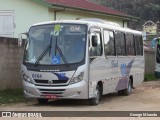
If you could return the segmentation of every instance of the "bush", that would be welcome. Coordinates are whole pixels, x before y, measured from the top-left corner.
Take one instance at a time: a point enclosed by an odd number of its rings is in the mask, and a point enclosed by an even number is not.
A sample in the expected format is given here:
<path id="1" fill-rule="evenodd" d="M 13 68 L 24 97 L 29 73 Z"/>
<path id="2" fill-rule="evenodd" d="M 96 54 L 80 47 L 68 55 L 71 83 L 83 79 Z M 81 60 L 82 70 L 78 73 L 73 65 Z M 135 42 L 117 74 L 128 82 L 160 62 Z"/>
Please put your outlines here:
<path id="1" fill-rule="evenodd" d="M 154 81 L 158 79 L 156 78 L 154 73 L 149 73 L 151 74 L 145 74 L 144 81 L 147 81 L 145 82 L 150 81 Z"/>
<path id="2" fill-rule="evenodd" d="M 0 92 L 0 105 L 5 104 L 13 103 L 18 102 L 24 102 L 25 100 L 24 96 L 23 95 L 23 90 L 21 89 L 9 89 L 1 91 Z"/>

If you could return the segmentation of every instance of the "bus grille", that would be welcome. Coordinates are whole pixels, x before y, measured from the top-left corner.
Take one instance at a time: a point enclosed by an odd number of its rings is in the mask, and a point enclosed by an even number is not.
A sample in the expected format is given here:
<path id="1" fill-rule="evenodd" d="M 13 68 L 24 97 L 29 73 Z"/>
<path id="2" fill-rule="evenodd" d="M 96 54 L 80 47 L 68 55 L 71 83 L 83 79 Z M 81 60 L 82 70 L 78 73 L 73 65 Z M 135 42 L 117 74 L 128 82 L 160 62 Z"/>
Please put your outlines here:
<path id="1" fill-rule="evenodd" d="M 39 90 L 41 94 L 63 94 L 65 90 L 66 89 L 37 89 Z"/>
<path id="2" fill-rule="evenodd" d="M 33 80 L 38 84 L 49 84 L 49 80 L 45 80 L 35 79 Z M 52 84 L 63 84 L 68 82 L 68 80 L 51 80 L 52 82 Z"/>

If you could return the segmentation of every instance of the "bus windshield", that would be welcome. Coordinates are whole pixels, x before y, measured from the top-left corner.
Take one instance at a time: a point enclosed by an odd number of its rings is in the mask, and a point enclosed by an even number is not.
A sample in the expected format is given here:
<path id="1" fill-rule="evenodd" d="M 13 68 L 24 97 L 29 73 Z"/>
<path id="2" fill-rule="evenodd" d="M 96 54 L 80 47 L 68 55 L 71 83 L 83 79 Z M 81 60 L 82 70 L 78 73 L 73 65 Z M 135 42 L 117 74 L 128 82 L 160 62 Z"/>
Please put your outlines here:
<path id="1" fill-rule="evenodd" d="M 28 40 L 25 50 L 24 58 L 24 62 L 33 64 L 50 65 L 54 65 L 69 64 L 76 63 L 80 62 L 85 59 L 86 42 L 87 34 L 87 29 L 86 25 L 72 24 L 50 24 L 48 25 L 43 25 L 35 26 L 31 27 L 29 31 Z"/>

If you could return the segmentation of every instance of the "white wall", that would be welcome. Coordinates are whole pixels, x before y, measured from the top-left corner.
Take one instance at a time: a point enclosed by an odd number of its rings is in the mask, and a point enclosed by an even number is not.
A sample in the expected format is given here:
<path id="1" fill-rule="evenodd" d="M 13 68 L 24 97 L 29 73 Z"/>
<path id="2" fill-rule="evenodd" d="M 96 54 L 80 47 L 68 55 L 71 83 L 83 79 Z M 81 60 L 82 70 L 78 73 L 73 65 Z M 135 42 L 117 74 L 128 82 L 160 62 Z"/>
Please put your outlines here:
<path id="1" fill-rule="evenodd" d="M 18 37 L 18 34 L 23 32 L 27 32 L 30 26 L 35 23 L 41 22 L 54 20 L 54 11 L 53 9 L 49 9 L 48 7 L 33 1 L 34 0 L 0 0 L 0 11 L 5 10 L 13 10 L 14 12 L 14 17 L 15 27 L 13 31 L 14 31 L 14 37 Z M 57 20 L 60 19 L 69 19 L 86 18 L 98 18 L 115 22 L 123 26 L 123 23 L 121 19 L 116 19 L 112 17 L 111 16 L 107 17 L 103 15 L 94 14 L 88 13 L 87 12 L 68 10 L 70 11 L 65 11 L 57 12 Z"/>
<path id="2" fill-rule="evenodd" d="M 14 20 L 15 24 L 14 33 L 14 37 L 17 37 L 19 33 L 25 32 L 28 31 L 28 30 L 31 25 L 35 23 L 49 20 L 48 9 L 48 8 L 32 1 L 33 0 L 0 0 L 0 10 L 14 10 Z"/>
<path id="3" fill-rule="evenodd" d="M 73 11 L 69 10 L 70 11 L 63 11 L 57 12 L 57 20 L 62 20 L 66 19 L 69 20 L 73 19 L 71 20 L 75 19 L 76 20 L 78 18 L 97 18 L 109 21 L 118 23 L 119 25 L 123 27 L 123 23 L 122 19 L 114 18 L 110 16 L 107 17 L 107 16 L 96 14 L 86 13 L 88 12 L 76 11 L 77 10 Z M 54 19 L 54 11 L 50 11 L 49 13 L 51 17 L 50 17 L 53 21 Z M 126 22 L 124 26 L 127 27 L 127 23 Z"/>

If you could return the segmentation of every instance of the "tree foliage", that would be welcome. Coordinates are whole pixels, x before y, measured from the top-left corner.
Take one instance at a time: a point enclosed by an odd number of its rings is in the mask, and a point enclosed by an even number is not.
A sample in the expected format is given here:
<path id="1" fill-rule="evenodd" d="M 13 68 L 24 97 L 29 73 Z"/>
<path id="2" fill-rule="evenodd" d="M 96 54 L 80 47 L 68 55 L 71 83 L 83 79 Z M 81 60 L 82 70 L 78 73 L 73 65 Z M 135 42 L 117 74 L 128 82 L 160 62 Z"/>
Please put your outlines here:
<path id="1" fill-rule="evenodd" d="M 158 21 L 160 21 L 160 0 L 90 0 L 97 3 L 98 4 L 100 4 L 111 8 L 117 10 L 121 11 L 133 16 L 141 18 L 140 19 L 140 22 L 139 20 L 138 25 L 136 22 L 136 26 L 137 28 L 141 28 L 141 27 L 146 21 L 151 20 L 156 23 Z M 135 26 L 134 24 L 133 26 Z"/>

